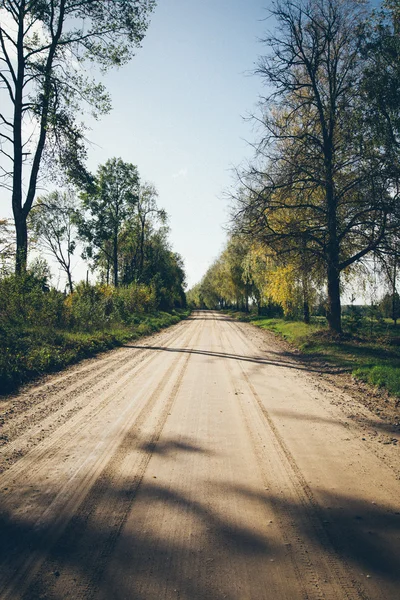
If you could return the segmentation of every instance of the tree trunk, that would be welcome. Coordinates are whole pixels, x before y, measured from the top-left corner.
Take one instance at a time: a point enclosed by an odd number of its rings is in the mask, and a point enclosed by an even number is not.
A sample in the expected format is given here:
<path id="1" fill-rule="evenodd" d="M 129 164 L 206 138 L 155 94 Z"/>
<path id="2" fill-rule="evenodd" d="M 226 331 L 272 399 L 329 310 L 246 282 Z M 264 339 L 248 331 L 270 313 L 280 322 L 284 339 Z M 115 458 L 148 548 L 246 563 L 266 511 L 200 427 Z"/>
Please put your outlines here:
<path id="1" fill-rule="evenodd" d="M 303 303 L 303 319 L 305 324 L 310 324 L 310 317 L 309 294 L 309 285 L 307 269 L 307 264 L 305 260 L 305 249 L 303 245 L 302 258 L 302 263 L 301 267 L 302 273 L 302 281 Z"/>
<path id="2" fill-rule="evenodd" d="M 337 267 L 328 264 L 327 277 L 328 283 L 327 287 L 328 295 L 327 318 L 330 330 L 335 333 L 340 334 L 342 333 L 341 317 L 340 282 L 340 273 Z"/>
<path id="3" fill-rule="evenodd" d="M 328 297 L 327 318 L 330 331 L 337 334 L 342 334 L 341 313 L 340 282 L 339 258 L 340 252 L 337 231 L 337 199 L 335 193 L 333 178 L 332 158 L 333 150 L 332 139 L 330 135 L 329 140 L 325 145 L 326 185 L 327 220 L 328 232 L 328 242 L 326 255 L 327 263 L 327 285 Z"/>
<path id="4" fill-rule="evenodd" d="M 14 211 L 14 216 L 16 232 L 16 262 L 15 271 L 18 276 L 26 272 L 27 261 L 28 241 L 27 227 L 26 218 L 22 211 Z"/>
<path id="5" fill-rule="evenodd" d="M 143 270 L 144 262 L 144 253 L 145 231 L 145 224 L 142 220 L 141 225 L 140 246 L 140 254 L 139 267 L 138 280 L 141 281 L 142 279 Z"/>
<path id="6" fill-rule="evenodd" d="M 304 323 L 309 324 L 310 322 L 310 311 L 309 304 L 308 300 L 305 299 L 303 303 L 303 315 Z"/>
<path id="7" fill-rule="evenodd" d="M 396 269 L 397 265 L 396 264 L 396 256 L 394 259 L 393 277 L 392 292 L 392 319 L 394 322 L 395 327 L 396 325 L 397 317 L 397 313 L 396 282 L 396 275 L 397 277 Z"/>
<path id="8" fill-rule="evenodd" d="M 14 110 L 13 123 L 13 185 L 12 202 L 16 231 L 16 273 L 20 274 L 26 271 L 28 247 L 27 224 L 27 217 L 32 207 L 36 192 L 37 181 L 41 162 L 46 141 L 50 107 L 51 83 L 51 78 L 54 57 L 62 32 L 65 14 L 65 0 L 61 1 L 56 29 L 53 34 L 43 72 L 44 78 L 40 116 L 39 138 L 33 155 L 33 159 L 26 196 L 24 204 L 22 194 L 24 145 L 22 140 L 23 106 L 24 101 L 23 96 L 25 81 L 25 66 L 24 48 L 26 1 L 22 0 L 19 4 L 18 11 L 18 32 L 16 49 L 17 53 L 17 76 L 15 82 Z"/>
<path id="9" fill-rule="evenodd" d="M 114 285 L 116 287 L 118 287 L 118 235 L 114 233 L 113 246 L 113 265 Z"/>
<path id="10" fill-rule="evenodd" d="M 68 268 L 67 272 L 68 282 L 71 295 L 73 291 L 73 287 L 72 276 L 70 270 Z"/>
<path id="11" fill-rule="evenodd" d="M 23 210 L 23 203 L 22 180 L 23 176 L 22 169 L 23 164 L 22 119 L 23 86 L 25 71 L 23 40 L 25 3 L 23 2 L 20 8 L 18 29 L 17 52 L 17 61 L 18 65 L 17 76 L 15 84 L 15 90 L 13 124 L 13 175 L 12 204 L 16 233 L 16 260 L 15 271 L 18 276 L 26 271 L 28 241 L 27 232 L 26 215 Z"/>

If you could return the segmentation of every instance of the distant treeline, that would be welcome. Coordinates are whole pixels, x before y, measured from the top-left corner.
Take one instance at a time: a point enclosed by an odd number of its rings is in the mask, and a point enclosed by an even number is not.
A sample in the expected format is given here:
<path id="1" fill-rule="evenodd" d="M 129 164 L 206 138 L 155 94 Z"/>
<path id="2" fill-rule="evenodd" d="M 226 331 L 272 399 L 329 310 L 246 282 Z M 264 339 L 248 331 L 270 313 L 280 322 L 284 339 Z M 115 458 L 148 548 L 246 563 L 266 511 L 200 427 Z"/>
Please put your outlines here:
<path id="1" fill-rule="evenodd" d="M 326 317 L 327 299 L 326 283 L 323 270 L 293 257 L 283 259 L 273 254 L 269 248 L 242 235 L 234 235 L 229 240 L 221 254 L 210 267 L 200 282 L 187 292 L 187 302 L 192 308 L 229 309 L 247 312 L 256 306 L 257 313 L 270 318 L 283 317 L 290 319 L 301 319 L 309 324 L 312 315 Z M 353 319 L 366 317 L 375 319 L 390 318 L 396 323 L 400 315 L 400 297 L 396 290 L 393 294 L 393 283 L 397 284 L 397 278 L 393 281 L 393 270 L 389 269 L 386 256 L 384 260 L 376 260 L 372 266 L 359 263 L 358 270 L 354 267 L 347 274 L 350 280 L 358 279 L 359 292 L 378 278 L 381 284 L 381 293 L 372 303 L 363 305 L 350 304 L 342 307 L 342 314 Z"/>

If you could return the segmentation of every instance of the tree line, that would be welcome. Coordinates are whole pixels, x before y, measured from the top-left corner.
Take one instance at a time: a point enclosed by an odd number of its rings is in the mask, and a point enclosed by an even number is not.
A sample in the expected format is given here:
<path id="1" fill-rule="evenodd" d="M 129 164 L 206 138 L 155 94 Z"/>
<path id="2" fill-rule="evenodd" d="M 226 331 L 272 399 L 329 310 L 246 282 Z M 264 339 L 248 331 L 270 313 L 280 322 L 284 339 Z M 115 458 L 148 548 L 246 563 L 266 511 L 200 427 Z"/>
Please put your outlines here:
<path id="1" fill-rule="evenodd" d="M 244 235 L 235 234 L 230 236 L 223 250 L 207 271 L 201 281 L 187 292 L 187 301 L 192 308 L 214 309 L 221 310 L 226 309 L 247 312 L 256 308 L 257 314 L 272 318 L 302 319 L 308 325 L 311 321 L 311 315 L 326 317 L 327 309 L 327 291 L 325 283 L 325 273 L 318 263 L 311 264 L 296 257 L 274 255 L 267 246 Z M 372 262 L 365 264 L 361 263 L 347 271 L 343 287 L 347 287 L 348 304 L 343 308 L 347 315 L 347 329 L 357 331 L 365 317 L 378 321 L 384 318 L 392 318 L 395 324 L 400 317 L 400 296 L 396 288 L 397 279 L 393 280 L 393 276 L 398 277 L 389 264 L 374 256 Z M 364 306 L 354 305 L 357 293 L 363 295 L 368 294 L 370 301 Z M 380 294 L 376 293 L 376 287 L 380 287 Z"/>
<path id="2" fill-rule="evenodd" d="M 249 295 L 257 302 L 267 296 L 287 310 L 283 296 L 293 296 L 294 290 L 302 297 L 305 321 L 309 318 L 310 298 L 324 290 L 326 315 L 331 332 L 341 333 L 341 296 L 344 282 L 374 254 L 391 280 L 395 297 L 398 258 L 400 169 L 400 3 L 396 0 L 387 0 L 376 10 L 353 0 L 285 0 L 276 2 L 271 10 L 276 28 L 264 38 L 265 54 L 258 60 L 257 72 L 266 86 L 255 119 L 258 129 L 255 158 L 248 166 L 238 171 L 238 184 L 233 192 L 231 239 L 223 253 L 206 275 L 197 291 L 219 305 L 241 298 L 235 303 L 246 305 Z"/>
<path id="3" fill-rule="evenodd" d="M 320 285 L 322 276 L 315 271 L 309 273 L 301 264 L 294 262 L 280 261 L 272 257 L 270 251 L 262 244 L 252 241 L 245 235 L 234 235 L 229 240 L 220 255 L 209 268 L 200 283 L 193 287 L 187 294 L 188 302 L 194 307 L 216 309 L 234 309 L 249 312 L 249 302 L 255 303 L 259 315 L 295 317 L 303 316 L 305 321 L 309 323 L 311 310 L 323 304 L 324 298 Z"/>
<path id="4" fill-rule="evenodd" d="M 29 244 L 52 255 L 67 278 L 69 293 L 74 291 L 72 266 L 79 244 L 91 269 L 99 274 L 100 281 L 115 287 L 134 284 L 152 286 L 161 309 L 184 304 L 184 272 L 182 258 L 172 251 L 168 239 L 167 215 L 157 204 L 157 191 L 152 184 L 141 182 L 136 166 L 119 158 L 111 158 L 92 175 L 86 167 L 86 127 L 80 116 L 87 114 L 98 118 L 111 110 L 111 99 L 103 84 L 87 76 L 87 66 L 94 65 L 104 71 L 123 65 L 130 60 L 144 38 L 155 4 L 154 0 L 129 0 L 122 2 L 106 2 L 99 0 L 0 0 L 0 92 L 2 100 L 0 110 L 0 187 L 11 195 L 14 233 L 8 220 L 0 220 L 0 254 L 4 273 L 9 273 L 12 260 L 17 277 L 27 273 Z M 57 190 L 47 194 L 37 193 L 48 182 L 56 182 Z"/>
<path id="5" fill-rule="evenodd" d="M 78 247 L 91 270 L 96 272 L 100 283 L 113 286 L 146 285 L 153 289 L 160 310 L 167 310 L 185 305 L 185 274 L 182 258 L 171 249 L 168 238 L 169 232 L 166 212 L 157 205 L 158 194 L 153 184 L 141 182 L 137 167 L 118 158 L 112 158 L 99 167 L 96 174 L 85 189 L 79 192 L 71 187 L 64 190 L 56 190 L 38 197 L 27 221 L 28 238 L 36 251 L 40 250 L 54 259 L 65 276 L 69 293 L 74 292 L 73 267 Z M 3 259 L 3 274 L 11 271 L 11 261 L 16 259 L 8 223 L 3 219 L 3 231 L 4 249 L 0 248 Z"/>

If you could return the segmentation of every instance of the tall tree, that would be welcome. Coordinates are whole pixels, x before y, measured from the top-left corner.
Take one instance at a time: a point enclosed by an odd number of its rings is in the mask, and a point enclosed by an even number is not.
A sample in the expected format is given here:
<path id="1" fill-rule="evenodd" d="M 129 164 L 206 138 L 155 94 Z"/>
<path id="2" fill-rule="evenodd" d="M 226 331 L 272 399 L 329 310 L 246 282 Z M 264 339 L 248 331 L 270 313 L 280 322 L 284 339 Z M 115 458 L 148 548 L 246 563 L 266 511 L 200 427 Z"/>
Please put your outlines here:
<path id="1" fill-rule="evenodd" d="M 96 259 L 105 257 L 108 263 L 112 265 L 114 284 L 117 288 L 119 281 L 119 246 L 121 230 L 128 217 L 133 214 L 138 201 L 139 185 L 139 178 L 137 167 L 130 163 L 126 163 L 120 158 L 112 158 L 98 168 L 95 184 L 82 196 L 84 213 L 79 219 L 78 225 L 81 238 L 86 242 L 86 255 Z"/>
<path id="2" fill-rule="evenodd" d="M 158 225 L 165 226 L 167 219 L 167 215 L 165 211 L 157 206 L 158 192 L 152 183 L 145 183 L 139 186 L 134 212 L 131 211 L 121 234 L 121 264 L 123 271 L 123 279 L 124 283 L 139 282 L 144 282 L 145 270 L 146 251 L 151 244 L 151 239 L 155 232 Z"/>
<path id="3" fill-rule="evenodd" d="M 366 97 L 362 92 L 362 81 L 367 62 L 361 53 L 365 37 L 365 17 L 361 4 L 352 0 L 321 0 L 317 2 L 306 0 L 282 0 L 271 9 L 277 23 L 277 30 L 265 39 L 269 54 L 260 59 L 258 71 L 271 91 L 262 99 L 260 123 L 263 131 L 256 162 L 242 179 L 242 189 L 239 195 L 236 222 L 238 229 L 257 237 L 280 253 L 309 254 L 325 266 L 328 296 L 327 317 L 331 331 L 341 333 L 340 274 L 347 268 L 375 249 L 384 238 L 396 205 L 396 184 L 399 174 L 399 153 L 382 151 L 365 110 Z"/>
<path id="4" fill-rule="evenodd" d="M 86 61 L 98 64 L 103 70 L 126 63 L 143 38 L 147 27 L 147 18 L 154 5 L 154 0 L 118 0 L 114 1 L 94 0 L 0 0 L 0 87 L 4 100 L 0 110 L 0 134 L 1 176 L 3 183 L 11 189 L 17 242 L 16 273 L 26 270 L 27 252 L 27 217 L 33 205 L 40 171 L 46 158 L 51 162 L 56 161 L 75 178 L 87 177 L 84 167 L 85 150 L 84 127 L 78 120 L 85 103 L 96 117 L 110 109 L 109 97 L 103 86 L 89 80 L 84 74 L 82 64 Z"/>
<path id="5" fill-rule="evenodd" d="M 370 125 L 374 131 L 379 144 L 389 155 L 393 148 L 398 151 L 400 143 L 400 2 L 396 0 L 386 0 L 379 11 L 375 12 L 373 16 L 368 23 L 367 33 L 363 47 L 363 52 L 367 65 L 362 78 L 362 92 L 366 100 L 366 110 Z"/>

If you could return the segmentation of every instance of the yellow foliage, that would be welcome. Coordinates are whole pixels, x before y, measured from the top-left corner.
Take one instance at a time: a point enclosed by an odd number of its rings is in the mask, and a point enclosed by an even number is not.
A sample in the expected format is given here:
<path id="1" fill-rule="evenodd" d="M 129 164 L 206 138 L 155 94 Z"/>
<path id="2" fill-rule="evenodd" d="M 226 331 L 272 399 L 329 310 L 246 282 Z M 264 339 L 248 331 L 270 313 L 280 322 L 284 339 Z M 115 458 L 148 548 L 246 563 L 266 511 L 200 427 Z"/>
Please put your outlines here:
<path id="1" fill-rule="evenodd" d="M 272 301 L 282 306 L 285 316 L 289 315 L 298 301 L 299 293 L 296 271 L 294 265 L 290 264 L 289 265 L 278 267 L 273 271 L 270 272 L 267 288 L 267 292 Z"/>

